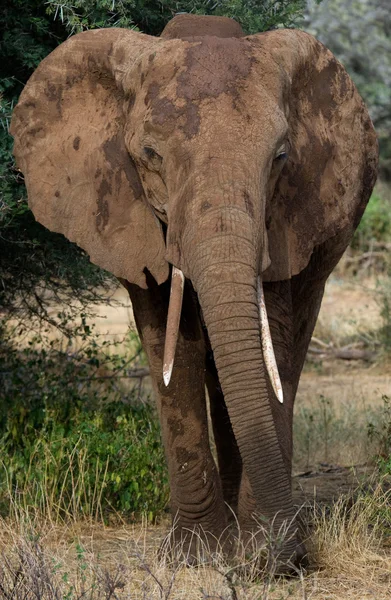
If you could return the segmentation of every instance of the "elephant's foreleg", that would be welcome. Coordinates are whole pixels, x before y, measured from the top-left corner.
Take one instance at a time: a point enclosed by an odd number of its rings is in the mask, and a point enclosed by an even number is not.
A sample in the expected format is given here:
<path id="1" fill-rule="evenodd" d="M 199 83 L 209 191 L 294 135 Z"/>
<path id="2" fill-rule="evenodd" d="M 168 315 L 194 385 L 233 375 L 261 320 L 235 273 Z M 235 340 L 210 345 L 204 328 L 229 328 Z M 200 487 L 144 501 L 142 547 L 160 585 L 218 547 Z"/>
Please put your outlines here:
<path id="1" fill-rule="evenodd" d="M 145 290 L 133 285 L 127 285 L 133 307 L 137 327 L 148 358 L 156 397 L 169 473 L 171 496 L 171 511 L 176 527 L 173 538 L 177 541 L 186 538 L 184 551 L 194 552 L 194 542 L 189 549 L 190 531 L 210 532 L 208 543 L 213 544 L 213 536 L 218 538 L 226 528 L 226 518 L 220 481 L 209 444 L 205 392 L 205 344 L 193 291 L 186 282 L 180 327 L 172 376 L 168 388 L 164 384 L 162 374 L 163 358 L 169 291 L 169 283 L 158 286 L 151 281 L 149 289 Z"/>
<path id="2" fill-rule="evenodd" d="M 224 500 L 227 506 L 228 514 L 228 519 L 232 520 L 238 509 L 238 501 L 239 489 L 242 472 L 242 462 L 238 446 L 235 438 L 222 391 L 220 385 L 216 368 L 212 353 L 210 350 L 207 355 L 206 366 L 206 381 L 210 403 L 210 410 L 219 469 L 219 473 L 223 491 Z"/>

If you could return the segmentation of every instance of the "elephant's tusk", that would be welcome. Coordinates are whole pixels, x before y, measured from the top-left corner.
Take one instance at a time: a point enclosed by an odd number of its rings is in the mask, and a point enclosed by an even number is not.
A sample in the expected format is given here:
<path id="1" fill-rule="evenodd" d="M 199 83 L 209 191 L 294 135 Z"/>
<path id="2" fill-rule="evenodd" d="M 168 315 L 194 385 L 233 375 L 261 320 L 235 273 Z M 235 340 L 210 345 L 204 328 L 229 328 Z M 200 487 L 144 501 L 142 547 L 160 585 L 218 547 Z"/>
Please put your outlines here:
<path id="1" fill-rule="evenodd" d="M 258 277 L 257 284 L 257 291 L 260 313 L 261 335 L 262 349 L 267 370 L 275 393 L 280 403 L 283 403 L 283 392 L 280 378 L 273 348 L 266 308 L 264 297 L 262 282 L 260 277 Z"/>
<path id="2" fill-rule="evenodd" d="M 172 272 L 170 298 L 168 312 L 165 343 L 163 366 L 163 379 L 166 386 L 168 386 L 170 382 L 174 361 L 179 328 L 184 288 L 184 276 L 181 270 L 173 266 Z"/>

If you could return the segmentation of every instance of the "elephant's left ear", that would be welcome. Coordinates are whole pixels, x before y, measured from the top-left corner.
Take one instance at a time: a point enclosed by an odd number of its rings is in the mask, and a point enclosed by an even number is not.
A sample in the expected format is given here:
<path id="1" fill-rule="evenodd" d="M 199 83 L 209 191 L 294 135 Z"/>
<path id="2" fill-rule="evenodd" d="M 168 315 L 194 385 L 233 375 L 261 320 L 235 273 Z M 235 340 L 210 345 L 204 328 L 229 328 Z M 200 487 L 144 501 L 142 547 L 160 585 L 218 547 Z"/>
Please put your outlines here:
<path id="1" fill-rule="evenodd" d="M 290 149 L 288 158 L 277 184 L 266 217 L 271 264 L 263 276 L 264 280 L 278 280 L 290 278 L 306 268 L 315 247 L 338 234 L 338 243 L 346 246 L 359 222 L 371 193 L 377 175 L 378 146 L 375 132 L 366 108 L 347 72 L 327 48 L 312 36 L 297 30 L 276 30 L 246 38 L 251 42 L 255 61 L 255 69 L 262 71 L 262 65 L 275 65 L 275 89 L 280 90 L 279 102 L 288 119 Z"/>
<path id="2" fill-rule="evenodd" d="M 165 243 L 160 224 L 146 201 L 135 164 L 126 149 L 124 132 L 132 100 L 128 87 L 123 85 L 124 79 L 134 77 L 132 67 L 143 53 L 151 51 L 159 41 L 155 38 L 132 31 L 115 28 L 89 31 L 76 35 L 62 44 L 42 61 L 26 85 L 13 115 L 11 132 L 15 139 L 14 151 L 19 167 L 24 173 L 30 206 L 37 220 L 49 229 L 62 234 L 85 250 L 93 262 L 119 277 L 146 288 L 145 272 L 147 268 L 160 284 L 168 277 L 168 265 L 165 259 Z"/>

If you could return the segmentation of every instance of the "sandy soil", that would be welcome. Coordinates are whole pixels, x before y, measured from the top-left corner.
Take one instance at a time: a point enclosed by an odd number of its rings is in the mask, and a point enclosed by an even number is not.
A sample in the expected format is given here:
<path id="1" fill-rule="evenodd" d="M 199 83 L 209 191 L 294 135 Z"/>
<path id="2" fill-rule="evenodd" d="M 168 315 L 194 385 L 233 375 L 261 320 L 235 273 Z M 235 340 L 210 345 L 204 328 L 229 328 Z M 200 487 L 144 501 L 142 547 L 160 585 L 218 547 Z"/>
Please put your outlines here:
<path id="1" fill-rule="evenodd" d="M 331 276 L 327 284 L 317 325 L 316 332 L 324 330 L 338 339 L 342 337 L 355 334 L 359 331 L 370 331 L 381 325 L 380 312 L 381 300 L 378 285 L 374 279 L 360 280 L 359 278 L 352 280 L 345 280 Z"/>

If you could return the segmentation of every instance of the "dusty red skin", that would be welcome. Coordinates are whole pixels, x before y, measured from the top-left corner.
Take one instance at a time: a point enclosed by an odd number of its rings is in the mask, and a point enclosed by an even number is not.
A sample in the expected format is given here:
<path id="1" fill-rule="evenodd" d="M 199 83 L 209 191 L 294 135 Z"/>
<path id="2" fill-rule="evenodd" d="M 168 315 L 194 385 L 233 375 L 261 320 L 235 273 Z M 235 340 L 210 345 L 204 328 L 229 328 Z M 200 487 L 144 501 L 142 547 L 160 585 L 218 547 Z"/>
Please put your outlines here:
<path id="1" fill-rule="evenodd" d="M 279 30 L 245 37 L 237 24 L 226 19 L 181 16 L 171 21 L 160 39 L 121 29 L 96 30 L 74 36 L 46 58 L 31 77 L 15 110 L 12 125 L 17 161 L 25 176 L 31 208 L 38 220 L 51 230 L 61 232 L 88 252 L 92 261 L 120 277 L 132 298 L 137 326 L 149 360 L 156 395 L 171 483 L 171 509 L 177 523 L 175 538 L 189 537 L 188 530 L 201 528 L 219 538 L 227 525 L 224 499 L 233 507 L 244 530 L 254 529 L 253 513 L 259 513 L 278 528 L 285 519 L 290 520 L 289 534 L 296 528 L 291 491 L 292 425 L 293 403 L 307 347 L 316 321 L 326 279 L 347 246 L 362 215 L 376 178 L 377 140 L 366 109 L 345 69 L 320 42 L 301 31 Z M 169 263 L 182 270 L 187 278 L 174 368 L 168 388 L 161 379 L 169 292 Z M 277 403 L 265 372 L 260 338 L 256 283 L 261 274 L 271 332 L 285 403 Z M 291 557 L 298 563 L 306 552 L 296 534 L 282 548 L 280 559 L 283 564 Z M 204 383 L 208 386 L 219 471 L 214 462 L 209 445 Z"/>

